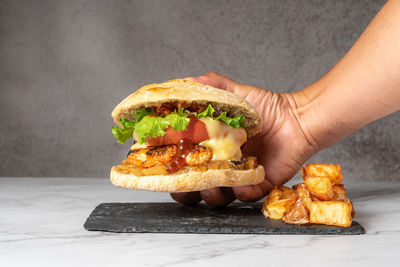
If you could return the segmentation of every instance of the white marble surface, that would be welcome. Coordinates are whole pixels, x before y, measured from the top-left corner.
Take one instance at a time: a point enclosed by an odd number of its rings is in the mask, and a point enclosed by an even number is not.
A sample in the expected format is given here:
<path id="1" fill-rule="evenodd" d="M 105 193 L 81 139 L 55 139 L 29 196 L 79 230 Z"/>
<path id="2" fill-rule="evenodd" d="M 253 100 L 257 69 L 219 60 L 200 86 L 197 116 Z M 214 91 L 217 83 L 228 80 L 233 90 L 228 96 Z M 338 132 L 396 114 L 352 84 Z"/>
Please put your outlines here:
<path id="1" fill-rule="evenodd" d="M 87 231 L 82 227 L 85 220 L 96 205 L 102 202 L 144 202 L 171 201 L 169 194 L 127 190 L 112 186 L 107 179 L 51 178 L 0 178 L 0 266 L 205 266 L 254 266 L 258 265 L 285 266 L 292 264 L 299 266 L 400 266 L 400 183 L 367 182 L 347 183 L 349 194 L 355 205 L 357 213 L 356 219 L 366 228 L 367 234 L 359 236 L 284 236 L 262 235 L 207 235 L 185 234 L 119 234 Z"/>

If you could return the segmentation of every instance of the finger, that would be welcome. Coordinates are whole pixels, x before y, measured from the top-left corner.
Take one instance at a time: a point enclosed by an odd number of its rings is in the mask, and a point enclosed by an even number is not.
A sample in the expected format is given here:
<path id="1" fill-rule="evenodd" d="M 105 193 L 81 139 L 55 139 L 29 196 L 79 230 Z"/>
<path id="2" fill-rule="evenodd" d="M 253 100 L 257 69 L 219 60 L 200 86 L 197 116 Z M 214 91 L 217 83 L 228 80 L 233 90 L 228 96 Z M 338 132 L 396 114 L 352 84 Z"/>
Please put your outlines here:
<path id="1" fill-rule="evenodd" d="M 238 87 L 240 84 L 234 81 L 227 77 L 214 72 L 210 72 L 206 74 L 198 77 L 187 77 L 183 79 L 188 80 L 189 80 L 197 82 L 215 87 L 221 89 L 233 92 L 235 92 Z"/>
<path id="2" fill-rule="evenodd" d="M 209 73 L 198 77 L 188 77 L 184 78 L 184 80 L 188 80 L 207 85 L 213 86 L 213 87 L 225 90 L 227 90 L 227 84 L 220 81 L 215 77 L 214 78 L 208 77 Z"/>
<path id="3" fill-rule="evenodd" d="M 216 207 L 222 207 L 227 205 L 233 201 L 235 200 L 234 194 L 233 193 L 231 189 L 226 187 L 216 187 L 218 188 L 213 188 L 201 191 L 200 190 L 200 195 L 202 198 L 208 205 Z"/>
<path id="4" fill-rule="evenodd" d="M 214 72 L 211 72 L 204 75 L 198 77 L 198 82 L 209 85 L 214 87 L 233 92 L 235 92 L 235 91 L 239 84 L 236 82 L 227 77 Z"/>
<path id="5" fill-rule="evenodd" d="M 194 192 L 188 192 L 176 193 L 172 193 L 170 194 L 173 199 L 179 203 L 186 205 L 194 205 L 201 201 L 200 192 L 196 191 Z"/>
<path id="6" fill-rule="evenodd" d="M 234 194 L 236 198 L 243 202 L 251 202 L 256 201 L 264 197 L 264 193 L 262 189 L 259 185 L 246 185 L 248 186 L 243 186 L 233 187 L 232 189 Z"/>
<path id="7" fill-rule="evenodd" d="M 218 88 L 219 88 L 218 86 L 214 85 L 215 84 L 209 82 L 207 79 L 202 78 L 200 78 L 204 76 L 200 76 L 198 77 L 188 77 L 184 78 L 184 80 L 188 80 L 203 84 L 212 86 Z M 221 87 L 220 89 L 222 89 Z"/>
<path id="8" fill-rule="evenodd" d="M 263 196 L 265 196 L 272 190 L 274 186 L 268 179 L 263 179 L 265 180 L 261 183 L 257 185 L 261 188 L 261 189 L 263 193 Z"/>

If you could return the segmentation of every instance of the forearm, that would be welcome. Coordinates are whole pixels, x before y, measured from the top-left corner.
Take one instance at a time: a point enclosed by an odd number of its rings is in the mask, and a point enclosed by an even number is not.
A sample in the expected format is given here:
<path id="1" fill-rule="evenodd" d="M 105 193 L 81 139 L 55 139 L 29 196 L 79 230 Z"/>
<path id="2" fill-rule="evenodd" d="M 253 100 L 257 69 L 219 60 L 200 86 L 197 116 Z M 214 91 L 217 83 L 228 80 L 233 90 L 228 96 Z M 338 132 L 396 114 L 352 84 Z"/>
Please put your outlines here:
<path id="1" fill-rule="evenodd" d="M 349 52 L 339 62 L 334 68 L 318 81 L 303 90 L 293 94 L 298 118 L 311 142 L 315 143 L 320 149 L 330 146 L 345 136 L 376 120 L 400 109 L 400 0 L 394 0 L 387 3 L 378 14 Z"/>

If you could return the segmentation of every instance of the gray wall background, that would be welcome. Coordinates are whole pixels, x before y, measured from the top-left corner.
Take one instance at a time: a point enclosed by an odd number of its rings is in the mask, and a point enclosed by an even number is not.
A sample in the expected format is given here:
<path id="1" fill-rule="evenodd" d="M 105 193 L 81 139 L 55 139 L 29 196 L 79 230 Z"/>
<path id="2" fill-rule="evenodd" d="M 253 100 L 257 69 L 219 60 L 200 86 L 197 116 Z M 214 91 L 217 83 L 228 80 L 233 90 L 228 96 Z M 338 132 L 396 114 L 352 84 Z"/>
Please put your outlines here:
<path id="1" fill-rule="evenodd" d="M 1 91 L 0 110 L 0 176 L 44 176 L 107 177 L 111 166 L 125 157 L 130 146 L 117 144 L 109 129 L 113 125 L 110 114 L 114 106 L 127 95 L 143 85 L 179 77 L 196 76 L 213 70 L 242 82 L 281 92 L 299 90 L 317 79 L 330 69 L 349 49 L 384 3 L 384 1 L 305 1 L 145 1 L 0 1 L 0 87 Z M 311 161 L 342 163 L 346 179 L 352 180 L 400 180 L 400 117 L 398 113 L 383 119 L 346 138 L 336 145 L 317 154 Z"/>

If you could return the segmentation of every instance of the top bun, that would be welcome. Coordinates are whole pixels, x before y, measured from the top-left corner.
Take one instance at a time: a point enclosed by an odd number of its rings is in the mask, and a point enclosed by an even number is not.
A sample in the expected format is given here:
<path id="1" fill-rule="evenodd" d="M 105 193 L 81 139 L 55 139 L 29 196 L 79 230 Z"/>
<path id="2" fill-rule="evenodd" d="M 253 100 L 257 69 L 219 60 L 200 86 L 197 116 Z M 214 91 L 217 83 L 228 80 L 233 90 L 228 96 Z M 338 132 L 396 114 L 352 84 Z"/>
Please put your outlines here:
<path id="1" fill-rule="evenodd" d="M 206 105 L 211 104 L 218 113 L 226 111 L 231 116 L 235 116 L 243 114 L 245 117 L 246 130 L 249 138 L 259 133 L 262 125 L 262 119 L 254 108 L 243 98 L 237 95 L 227 91 L 215 88 L 211 86 L 198 83 L 190 80 L 177 79 L 158 84 L 151 84 L 143 87 L 127 97 L 120 103 L 115 108 L 112 113 L 113 118 L 115 123 L 119 124 L 119 120 L 126 118 L 130 120 L 134 120 L 133 111 L 144 107 L 148 108 L 158 106 L 164 103 L 179 102 L 202 104 Z"/>

